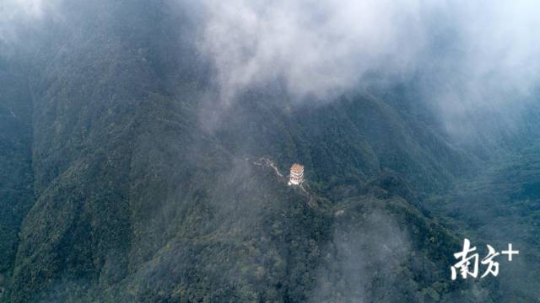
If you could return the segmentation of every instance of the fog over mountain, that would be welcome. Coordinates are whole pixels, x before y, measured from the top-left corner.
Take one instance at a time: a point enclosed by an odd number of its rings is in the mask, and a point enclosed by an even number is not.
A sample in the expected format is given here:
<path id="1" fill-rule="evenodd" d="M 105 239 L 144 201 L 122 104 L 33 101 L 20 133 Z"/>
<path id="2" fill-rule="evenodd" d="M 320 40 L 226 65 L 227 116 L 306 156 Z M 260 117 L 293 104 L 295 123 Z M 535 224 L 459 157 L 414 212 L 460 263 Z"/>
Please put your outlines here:
<path id="1" fill-rule="evenodd" d="M 419 74 L 434 76 L 462 94 L 448 97 L 449 92 L 429 92 L 432 102 L 439 102 L 442 110 L 456 113 L 485 108 L 501 108 L 528 96 L 537 87 L 540 46 L 535 34 L 539 21 L 535 14 L 539 8 L 537 1 L 485 1 L 470 3 L 455 1 L 347 1 L 337 4 L 332 1 L 250 1 L 237 0 L 228 2 L 206 0 L 198 3 L 187 1 L 166 1 L 161 4 L 176 10 L 193 13 L 192 20 L 196 35 L 192 41 L 203 55 L 208 56 L 214 65 L 216 85 L 224 102 L 231 102 L 239 91 L 274 81 L 283 81 L 289 93 L 301 101 L 310 102 L 304 99 L 331 99 L 370 80 L 369 76 L 375 73 L 392 80 L 401 81 Z M 69 5 L 68 1 L 8 0 L 2 3 L 0 31 L 3 42 L 22 45 L 26 42 L 20 30 L 50 19 L 62 22 L 63 5 Z M 509 101 L 505 94 L 512 94 L 516 100 Z M 44 32 L 48 28 L 33 28 Z"/>
<path id="2" fill-rule="evenodd" d="M 347 1 L 337 4 L 332 1 L 272 1 L 240 1 L 224 2 L 216 1 L 203 1 L 202 32 L 198 42 L 199 49 L 210 56 L 215 65 L 217 84 L 224 102 L 231 102 L 237 92 L 272 81 L 283 81 L 289 93 L 301 102 L 314 102 L 331 99 L 342 93 L 353 90 L 363 83 L 371 81 L 370 75 L 377 74 L 387 81 L 399 81 L 420 75 L 428 79 L 436 78 L 441 87 L 425 84 L 424 97 L 438 108 L 450 128 L 457 128 L 453 120 L 469 112 L 497 110 L 505 111 L 510 107 L 517 107 L 528 98 L 537 86 L 540 48 L 535 31 L 539 24 L 536 13 L 540 7 L 535 1 L 488 1 L 469 3 L 454 1 Z"/>
<path id="3" fill-rule="evenodd" d="M 539 3 L 535 1 L 422 1 L 238 0 L 224 1 L 144 0 L 96 1 L 42 0 L 3 0 L 0 4 L 0 252 L 0 302 L 531 302 L 540 296 L 540 157 L 539 83 L 540 78 Z M 510 241 L 522 251 L 513 263 L 501 258 L 499 277 L 450 281 L 450 269 L 465 237 L 470 239 L 483 257 L 487 243 L 502 251 Z M 293 163 L 305 165 L 305 181 L 302 186 L 288 186 L 288 171 Z"/>

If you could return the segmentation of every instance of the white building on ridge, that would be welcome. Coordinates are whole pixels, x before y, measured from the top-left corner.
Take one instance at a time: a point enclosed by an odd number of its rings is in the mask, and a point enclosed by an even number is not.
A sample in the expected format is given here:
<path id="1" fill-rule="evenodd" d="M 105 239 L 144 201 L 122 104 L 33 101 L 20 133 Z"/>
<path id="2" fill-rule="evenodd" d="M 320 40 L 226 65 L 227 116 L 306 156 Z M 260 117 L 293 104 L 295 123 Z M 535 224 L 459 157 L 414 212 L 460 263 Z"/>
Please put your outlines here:
<path id="1" fill-rule="evenodd" d="M 304 180 L 304 166 L 296 163 L 294 164 L 293 164 L 290 170 L 290 176 L 289 185 L 300 185 Z"/>

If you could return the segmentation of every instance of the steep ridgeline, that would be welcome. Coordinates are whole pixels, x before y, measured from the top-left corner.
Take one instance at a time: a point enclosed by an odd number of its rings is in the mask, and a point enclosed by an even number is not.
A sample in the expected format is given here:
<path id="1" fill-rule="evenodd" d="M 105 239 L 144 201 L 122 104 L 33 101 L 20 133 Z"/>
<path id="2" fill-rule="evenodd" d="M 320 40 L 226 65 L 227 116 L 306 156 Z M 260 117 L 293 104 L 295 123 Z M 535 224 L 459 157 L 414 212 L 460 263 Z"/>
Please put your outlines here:
<path id="1" fill-rule="evenodd" d="M 389 105 L 383 100 L 367 93 L 360 93 L 344 97 L 331 103 L 322 103 L 318 100 L 297 105 L 287 99 L 284 92 L 277 88 L 248 92 L 240 100 L 222 113 L 221 124 L 214 126 L 223 145 L 234 152 L 240 154 L 271 155 L 283 169 L 288 169 L 287 164 L 299 161 L 306 165 L 309 178 L 327 191 L 331 191 L 345 185 L 361 183 L 376 178 L 381 174 L 393 173 L 407 178 L 407 182 L 417 193 L 440 191 L 447 187 L 456 176 L 471 173 L 475 163 L 465 152 L 451 145 L 439 134 L 415 117 Z"/>
<path id="2" fill-rule="evenodd" d="M 353 302 L 370 297 L 380 301 L 462 301 L 472 292 L 468 284 L 448 283 L 449 258 L 459 248 L 460 240 L 419 207 L 422 196 L 441 191 L 470 165 L 472 161 L 422 122 L 380 98 L 361 91 L 331 103 L 296 105 L 279 89 L 247 91 L 237 103 L 223 108 L 211 88 L 207 65 L 185 41 L 192 30 L 183 16 L 173 15 L 167 7 L 134 0 L 129 6 L 98 1 L 100 5 L 81 4 L 67 13 L 71 27 L 51 28 L 57 35 L 35 53 L 36 69 L 28 78 L 34 90 L 33 139 L 25 125 L 11 122 L 4 127 L 17 129 L 28 139 L 15 149 L 14 136 L 7 147 L 1 144 L 1 168 L 16 165 L 22 173 L 8 176 L 2 169 L 2 205 L 15 210 L 16 203 L 33 204 L 22 224 L 15 261 L 2 260 L 1 270 L 9 275 L 4 302 L 209 302 Z M 251 159 L 270 157 L 283 172 L 295 161 L 306 165 L 306 187 L 312 198 L 279 179 L 272 168 L 254 165 Z M 18 222 L 2 223 L 2 246 L 15 248 Z M 35 183 L 28 173 L 30 144 Z M 35 204 L 27 190 L 32 183 L 35 188 Z M 11 85 L 25 92 L 21 82 Z M 1 126 L 2 136 L 12 135 Z M 11 112 L 0 109 L 3 118 Z"/>

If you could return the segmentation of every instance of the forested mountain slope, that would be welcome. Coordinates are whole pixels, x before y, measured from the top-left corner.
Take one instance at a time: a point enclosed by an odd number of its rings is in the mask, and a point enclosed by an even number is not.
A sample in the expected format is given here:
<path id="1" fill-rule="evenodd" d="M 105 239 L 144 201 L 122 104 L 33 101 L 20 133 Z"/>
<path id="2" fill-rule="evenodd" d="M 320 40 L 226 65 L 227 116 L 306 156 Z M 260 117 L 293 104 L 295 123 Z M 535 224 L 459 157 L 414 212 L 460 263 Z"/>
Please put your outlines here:
<path id="1" fill-rule="evenodd" d="M 65 14 L 70 27 L 52 26 L 37 48 L 0 58 L 0 167 L 0 247 L 7 252 L 0 260 L 0 286 L 6 289 L 0 300 L 13 302 L 357 302 L 362 300 L 386 302 L 456 302 L 497 301 L 503 294 L 489 291 L 494 281 L 479 283 L 449 282 L 449 268 L 454 262 L 452 254 L 461 248 L 462 230 L 449 230 L 445 212 L 431 204 L 435 196 L 445 198 L 455 182 L 471 176 L 484 162 L 473 152 L 453 142 L 438 128 L 394 101 L 400 94 L 390 87 L 385 90 L 365 88 L 339 97 L 337 101 L 313 100 L 313 104 L 295 103 L 280 85 L 244 90 L 235 104 L 221 104 L 209 75 L 210 66 L 187 40 L 191 39 L 193 16 L 171 11 L 167 6 L 141 1 L 111 3 L 100 1 L 90 4 L 71 5 Z M 306 166 L 305 190 L 289 186 L 271 168 L 255 164 L 262 156 L 273 161 L 284 175 L 292 163 L 299 162 Z M 536 193 L 534 181 L 520 192 L 524 200 Z M 518 294 L 527 299 L 530 293 Z"/>

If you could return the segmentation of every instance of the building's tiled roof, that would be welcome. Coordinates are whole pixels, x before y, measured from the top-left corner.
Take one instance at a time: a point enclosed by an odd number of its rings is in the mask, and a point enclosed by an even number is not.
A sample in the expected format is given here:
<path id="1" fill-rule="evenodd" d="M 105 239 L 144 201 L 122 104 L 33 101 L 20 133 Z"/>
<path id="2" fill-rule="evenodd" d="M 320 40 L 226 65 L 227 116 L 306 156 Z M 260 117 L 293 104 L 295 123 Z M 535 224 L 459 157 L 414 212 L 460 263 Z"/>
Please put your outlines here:
<path id="1" fill-rule="evenodd" d="M 304 170 L 304 166 L 303 166 L 299 164 L 295 163 L 296 164 L 293 164 L 291 168 L 291 172 L 298 173 L 302 173 Z"/>

